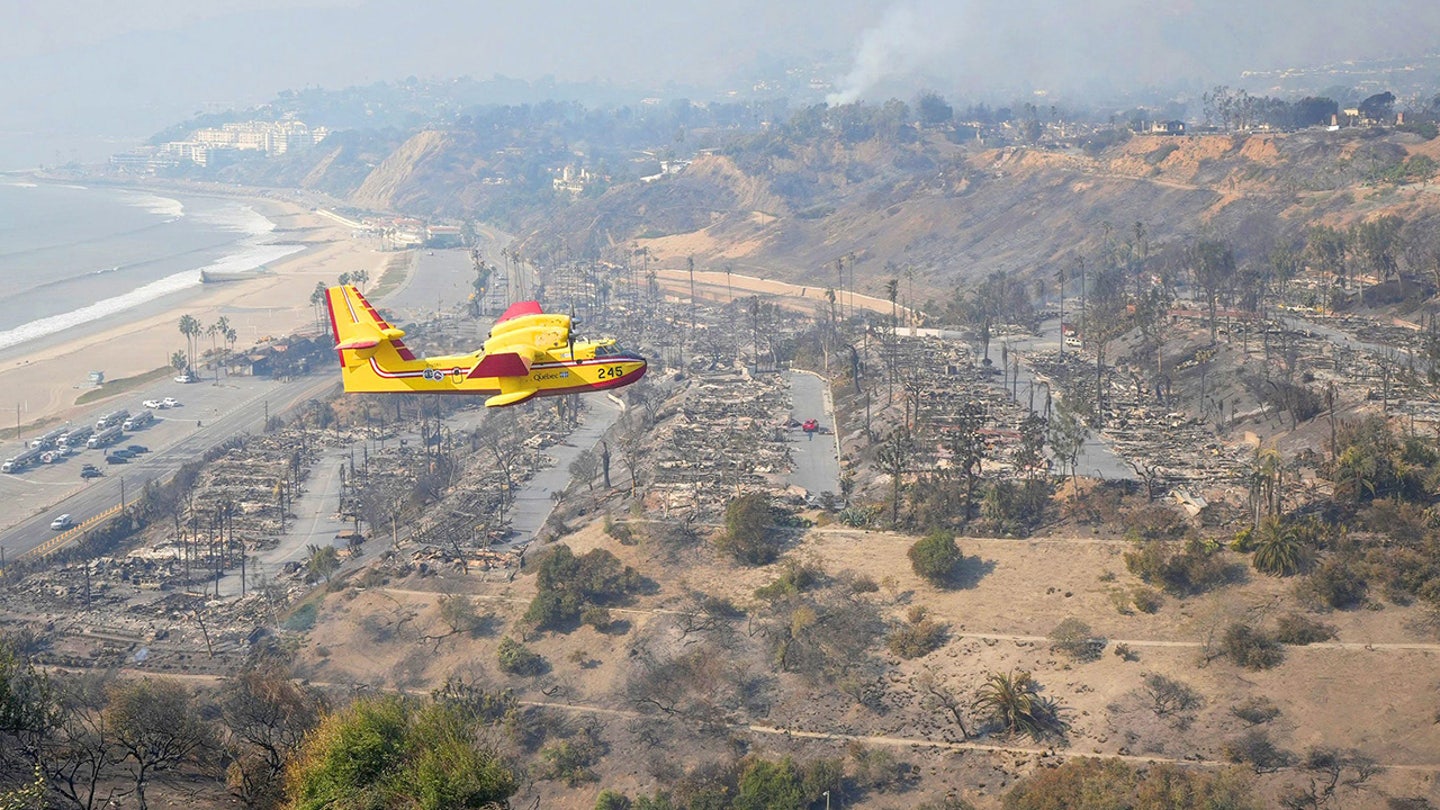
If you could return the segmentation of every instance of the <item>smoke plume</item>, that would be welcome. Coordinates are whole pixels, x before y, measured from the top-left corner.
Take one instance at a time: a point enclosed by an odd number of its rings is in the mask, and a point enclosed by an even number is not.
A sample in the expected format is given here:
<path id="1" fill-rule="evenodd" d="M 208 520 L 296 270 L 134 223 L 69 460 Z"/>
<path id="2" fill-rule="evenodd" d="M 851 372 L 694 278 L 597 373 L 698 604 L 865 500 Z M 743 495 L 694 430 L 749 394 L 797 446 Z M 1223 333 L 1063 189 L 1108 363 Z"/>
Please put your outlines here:
<path id="1" fill-rule="evenodd" d="M 832 106 L 854 103 L 883 80 L 908 75 L 942 48 L 941 28 L 933 26 L 932 15 L 910 3 L 892 6 L 888 9 L 877 27 L 866 30 L 861 36 L 854 63 L 849 72 L 839 81 L 837 90 L 827 96 L 826 103 Z"/>

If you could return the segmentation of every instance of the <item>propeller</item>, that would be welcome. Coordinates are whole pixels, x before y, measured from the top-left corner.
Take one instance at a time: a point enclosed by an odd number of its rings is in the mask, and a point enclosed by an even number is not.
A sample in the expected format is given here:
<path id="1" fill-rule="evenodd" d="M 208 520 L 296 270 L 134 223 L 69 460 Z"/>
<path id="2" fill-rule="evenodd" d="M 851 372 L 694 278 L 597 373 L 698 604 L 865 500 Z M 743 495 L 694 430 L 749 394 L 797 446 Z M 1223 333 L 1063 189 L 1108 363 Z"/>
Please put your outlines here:
<path id="1" fill-rule="evenodd" d="M 574 350 L 574 330 L 577 320 L 573 301 L 572 300 L 569 314 L 570 324 L 567 330 L 567 339 L 569 351 L 569 358 L 572 363 L 575 361 Z M 576 412 L 578 410 L 575 406 L 575 400 L 572 398 L 570 403 L 569 414 L 572 427 L 577 423 L 578 416 Z"/>
<path id="2" fill-rule="evenodd" d="M 574 329 L 577 322 L 574 305 L 572 301 L 569 316 L 570 322 L 567 331 L 567 338 L 569 353 L 569 357 L 572 362 L 575 360 L 574 351 Z"/>

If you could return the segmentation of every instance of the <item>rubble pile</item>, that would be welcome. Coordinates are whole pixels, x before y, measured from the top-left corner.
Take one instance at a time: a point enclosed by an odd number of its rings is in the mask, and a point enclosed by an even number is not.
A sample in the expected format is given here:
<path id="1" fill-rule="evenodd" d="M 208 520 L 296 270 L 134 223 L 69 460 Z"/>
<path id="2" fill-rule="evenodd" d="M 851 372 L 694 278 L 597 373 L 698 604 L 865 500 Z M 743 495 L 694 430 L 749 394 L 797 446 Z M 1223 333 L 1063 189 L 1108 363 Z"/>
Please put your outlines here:
<path id="1" fill-rule="evenodd" d="M 353 468 L 344 512 L 353 516 L 358 513 L 373 521 L 378 511 L 403 522 L 412 542 L 446 547 L 458 553 L 463 549 L 485 548 L 504 539 L 509 533 L 507 510 L 516 490 L 548 461 L 542 450 L 563 441 L 572 428 L 551 408 L 533 408 L 514 411 L 485 423 L 475 431 L 451 437 L 432 448 L 413 443 L 399 443 L 367 456 L 362 467 Z M 375 531 L 399 533 L 396 528 L 381 525 Z"/>
<path id="2" fill-rule="evenodd" d="M 686 514 L 718 515 L 738 491 L 783 491 L 781 476 L 791 468 L 792 461 L 783 426 L 789 418 L 791 405 L 787 380 L 779 375 L 728 372 L 695 377 L 664 407 L 675 415 L 662 423 L 645 438 L 646 448 L 640 456 L 653 461 L 653 484 L 647 488 L 647 505 L 663 515 Z"/>
<path id="3" fill-rule="evenodd" d="M 1034 390 L 1018 384 L 1001 388 L 1002 374 L 998 368 L 975 363 L 970 348 L 962 343 L 931 338 L 905 340 L 901 343 L 904 389 L 916 398 L 916 423 L 928 434 L 934 434 L 942 440 L 946 433 L 960 428 L 962 411 L 978 407 L 984 414 L 982 432 L 988 448 L 987 458 L 1005 463 L 1018 447 L 1020 426 L 1029 411 L 1028 407 L 1015 399 L 1016 393 L 1022 400 L 1032 395 Z M 936 450 L 942 467 L 946 462 L 944 448 Z M 1038 408 L 1043 412 L 1043 397 Z"/>
<path id="4" fill-rule="evenodd" d="M 193 528 L 204 528 L 210 521 L 203 517 L 224 515 L 231 533 L 247 544 L 261 547 L 274 541 L 281 528 L 281 489 L 292 487 L 307 474 L 315 458 L 314 443 L 304 441 L 302 428 L 291 427 L 279 432 L 248 438 L 242 446 L 233 448 L 203 468 L 195 484 L 187 510 L 193 522 L 205 522 Z"/>
<path id="5" fill-rule="evenodd" d="M 1251 454 L 1247 449 L 1233 447 L 1219 439 L 1211 422 L 1164 407 L 1138 376 L 1121 367 L 1105 367 L 1100 378 L 1106 392 L 1103 426 L 1100 431 L 1116 451 L 1163 491 L 1173 486 L 1229 486 L 1240 482 Z M 1063 362 L 1056 351 L 1031 354 L 1030 361 L 1035 369 L 1073 401 L 1093 401 L 1096 373 L 1093 361 L 1068 351 Z M 1181 359 L 1174 369 L 1184 372 L 1186 363 L 1202 363 L 1210 359 L 1202 353 Z"/>

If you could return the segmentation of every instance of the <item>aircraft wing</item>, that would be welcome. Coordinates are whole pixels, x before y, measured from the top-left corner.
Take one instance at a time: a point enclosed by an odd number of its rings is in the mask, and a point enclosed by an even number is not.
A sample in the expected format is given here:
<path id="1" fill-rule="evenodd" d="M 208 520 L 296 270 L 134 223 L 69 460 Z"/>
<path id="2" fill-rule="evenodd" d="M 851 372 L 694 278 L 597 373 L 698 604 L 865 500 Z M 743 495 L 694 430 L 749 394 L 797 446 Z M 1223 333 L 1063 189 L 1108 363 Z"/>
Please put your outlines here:
<path id="1" fill-rule="evenodd" d="M 535 359 L 536 352 L 533 347 L 517 345 L 510 347 L 506 347 L 499 351 L 492 351 L 485 354 L 468 376 L 469 378 L 486 377 L 504 378 L 509 377 L 526 377 Z"/>

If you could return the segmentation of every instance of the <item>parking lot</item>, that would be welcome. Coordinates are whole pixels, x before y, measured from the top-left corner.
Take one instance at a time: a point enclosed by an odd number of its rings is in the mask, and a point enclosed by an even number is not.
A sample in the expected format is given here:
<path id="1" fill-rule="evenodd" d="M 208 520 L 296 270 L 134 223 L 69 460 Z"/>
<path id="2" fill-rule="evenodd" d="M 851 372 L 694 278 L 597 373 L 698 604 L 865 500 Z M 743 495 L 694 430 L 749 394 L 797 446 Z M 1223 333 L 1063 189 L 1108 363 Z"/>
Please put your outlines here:
<path id="1" fill-rule="evenodd" d="M 34 465 L 12 474 L 0 475 L 0 498 L 11 507 L 0 513 L 0 545 L 9 559 L 27 551 L 51 537 L 50 522 L 61 513 L 69 513 L 78 525 L 131 497 L 149 480 L 161 480 L 212 445 L 238 433 L 260 431 L 268 414 L 277 414 L 297 400 L 314 396 L 314 391 L 335 385 L 332 375 L 320 374 L 287 383 L 267 378 L 239 376 L 186 384 L 168 380 L 98 402 L 69 424 L 93 426 L 102 415 L 124 408 L 134 414 L 145 411 L 144 400 L 172 398 L 177 405 L 152 410 L 154 421 L 140 429 L 123 433 L 123 438 L 108 447 L 81 449 L 52 463 Z M 134 443 L 149 450 L 119 462 L 107 462 L 107 456 Z M 19 441 L 0 444 L 0 457 L 10 458 L 23 451 Z"/>

